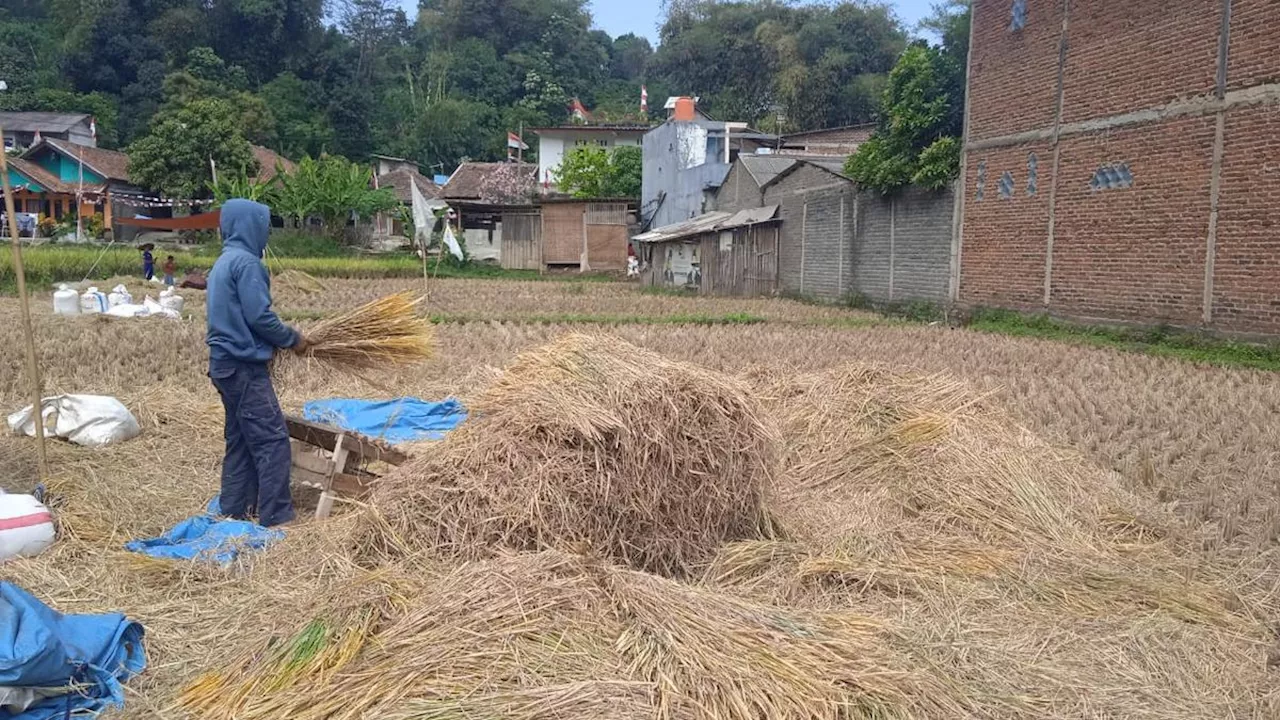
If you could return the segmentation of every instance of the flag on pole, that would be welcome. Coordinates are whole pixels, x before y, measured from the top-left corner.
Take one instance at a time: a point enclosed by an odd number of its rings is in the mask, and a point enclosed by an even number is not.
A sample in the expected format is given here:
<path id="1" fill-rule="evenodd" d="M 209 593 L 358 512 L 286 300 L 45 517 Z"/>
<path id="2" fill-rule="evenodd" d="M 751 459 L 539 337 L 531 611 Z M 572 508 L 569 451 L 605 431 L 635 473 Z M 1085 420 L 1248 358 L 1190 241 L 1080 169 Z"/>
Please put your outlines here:
<path id="1" fill-rule="evenodd" d="M 465 260 L 463 252 L 454 235 L 451 224 L 446 223 L 443 236 L 443 241 L 453 255 L 460 261 Z"/>
<path id="2" fill-rule="evenodd" d="M 96 118 L 91 116 L 89 126 L 90 133 L 92 138 L 96 141 L 97 135 Z"/>
<path id="3" fill-rule="evenodd" d="M 523 142 L 521 138 L 516 134 L 509 131 L 507 141 L 507 149 L 528 150 L 529 146 Z"/>
<path id="4" fill-rule="evenodd" d="M 33 139 L 33 145 L 39 144 L 42 139 L 40 131 L 37 129 L 34 134 Z"/>
<path id="5" fill-rule="evenodd" d="M 570 108 L 573 119 L 585 123 L 591 120 L 590 114 L 583 105 L 579 99 L 575 97 L 571 101 Z"/>
<path id="6" fill-rule="evenodd" d="M 648 112 L 648 95 L 646 86 L 642 84 L 640 100 L 640 108 L 642 113 L 647 114 Z"/>

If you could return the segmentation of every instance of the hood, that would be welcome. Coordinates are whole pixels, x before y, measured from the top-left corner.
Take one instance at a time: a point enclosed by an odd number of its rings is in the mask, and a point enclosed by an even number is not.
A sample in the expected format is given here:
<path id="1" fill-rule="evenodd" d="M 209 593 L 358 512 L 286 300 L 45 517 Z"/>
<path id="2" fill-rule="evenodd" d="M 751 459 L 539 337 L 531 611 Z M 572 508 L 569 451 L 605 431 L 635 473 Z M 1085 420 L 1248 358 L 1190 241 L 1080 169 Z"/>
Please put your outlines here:
<path id="1" fill-rule="evenodd" d="M 262 258 L 268 241 L 270 222 L 270 211 L 266 205 L 245 199 L 231 199 L 221 206 L 220 227 L 224 248 L 235 247 L 246 251 L 258 258 Z"/>

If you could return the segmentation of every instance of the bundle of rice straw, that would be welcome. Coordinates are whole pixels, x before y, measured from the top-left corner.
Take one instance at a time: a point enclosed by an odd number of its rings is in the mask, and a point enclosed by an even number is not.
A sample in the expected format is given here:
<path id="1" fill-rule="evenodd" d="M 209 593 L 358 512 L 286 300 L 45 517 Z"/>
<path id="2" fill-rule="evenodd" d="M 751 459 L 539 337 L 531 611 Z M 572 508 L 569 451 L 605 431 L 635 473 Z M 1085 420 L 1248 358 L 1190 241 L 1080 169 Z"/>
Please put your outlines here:
<path id="1" fill-rule="evenodd" d="M 417 307 L 425 299 L 408 292 L 401 292 L 368 303 L 341 315 L 324 320 L 305 332 L 310 344 L 304 356 L 336 367 L 352 370 L 377 369 L 392 365 L 409 365 L 431 358 L 434 334 L 430 320 L 418 314 Z"/>
<path id="2" fill-rule="evenodd" d="M 275 281 L 278 285 L 291 288 L 307 294 L 312 294 L 324 291 L 326 287 L 324 283 L 308 273 L 294 269 L 287 269 L 275 276 Z"/>
<path id="3" fill-rule="evenodd" d="M 765 508 L 765 491 L 776 469 L 776 436 L 761 418 L 759 406 L 741 382 L 691 365 L 677 362 L 610 337 L 569 335 L 520 356 L 475 404 L 473 417 L 432 451 L 381 480 L 374 491 L 373 505 L 356 540 L 357 553 L 399 556 L 426 550 L 446 556 L 482 557 L 498 546 L 528 551 L 550 547 L 590 551 L 633 567 L 679 576 L 707 561 L 724 541 L 770 536 L 771 526 Z"/>
<path id="4" fill-rule="evenodd" d="M 287 644 L 255 648 L 229 667 L 220 668 L 187 690 L 180 703 L 208 718 L 319 720 L 466 718 L 677 720 L 846 720 L 897 717 L 964 717 L 966 706 L 935 673 L 916 670 L 896 644 L 896 632 L 885 624 L 850 613 L 814 613 L 763 605 L 573 555 L 551 552 L 510 555 L 469 563 L 431 578 L 399 613 L 374 628 L 353 658 L 340 653 L 359 621 L 323 632 L 316 620 L 302 620 Z M 297 661 L 302 646 L 307 663 Z"/>

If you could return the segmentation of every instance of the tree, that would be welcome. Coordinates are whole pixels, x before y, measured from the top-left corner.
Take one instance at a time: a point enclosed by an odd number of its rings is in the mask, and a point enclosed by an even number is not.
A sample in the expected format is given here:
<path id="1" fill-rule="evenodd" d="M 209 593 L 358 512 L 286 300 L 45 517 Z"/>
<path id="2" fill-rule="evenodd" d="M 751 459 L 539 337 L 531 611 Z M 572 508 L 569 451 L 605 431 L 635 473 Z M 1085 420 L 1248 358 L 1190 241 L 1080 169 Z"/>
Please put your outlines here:
<path id="1" fill-rule="evenodd" d="M 286 157 L 318 156 L 330 148 L 333 142 L 333 130 L 320 104 L 323 98 L 323 89 L 316 83 L 302 80 L 290 71 L 278 75 L 270 82 L 262 86 L 258 95 L 274 118 L 278 148 Z"/>
<path id="2" fill-rule="evenodd" d="M 609 152 L 599 147 L 586 147 L 575 149 L 566 156 L 556 174 L 557 185 L 563 191 L 578 198 L 639 197 L 641 192 L 642 152 L 638 146 L 620 146 Z"/>
<path id="3" fill-rule="evenodd" d="M 949 60 L 941 50 L 919 43 L 906 50 L 891 73 L 881 106 L 882 119 L 875 133 L 846 163 L 846 172 L 861 184 L 888 192 L 912 183 L 933 189 L 945 187 L 958 173 L 960 146 L 953 120 L 955 100 L 948 91 L 948 78 L 954 71 Z"/>
<path id="4" fill-rule="evenodd" d="M 886 5 L 844 1 L 825 4 L 802 5 L 760 0 L 727 3 L 714 0 L 682 0 L 669 3 L 661 32 L 662 41 L 648 71 L 668 81 L 675 92 L 702 96 L 705 107 L 725 119 L 755 121 L 784 117 L 782 129 L 811 129 L 871 121 L 875 105 L 876 78 L 887 73 L 907 42 L 905 34 Z"/>
<path id="5" fill-rule="evenodd" d="M 643 80 L 654 51 L 648 39 L 631 33 L 627 33 L 615 39 L 611 46 L 609 73 L 611 77 L 618 80 L 635 81 Z"/>
<path id="6" fill-rule="evenodd" d="M 129 146 L 129 174 L 132 182 L 174 198 L 203 198 L 209 195 L 212 185 L 210 158 L 214 161 L 221 172 L 250 176 L 256 175 L 259 167 L 249 144 L 240 131 L 238 111 L 226 101 L 217 99 L 204 99 L 158 113 L 152 122 L 150 132 Z"/>

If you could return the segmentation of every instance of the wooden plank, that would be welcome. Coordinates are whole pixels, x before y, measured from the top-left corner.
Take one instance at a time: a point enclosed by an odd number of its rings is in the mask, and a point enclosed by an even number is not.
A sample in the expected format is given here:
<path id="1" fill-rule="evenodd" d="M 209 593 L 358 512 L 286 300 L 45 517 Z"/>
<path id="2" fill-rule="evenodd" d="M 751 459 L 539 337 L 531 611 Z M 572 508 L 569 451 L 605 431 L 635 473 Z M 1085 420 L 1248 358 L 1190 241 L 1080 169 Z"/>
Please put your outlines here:
<path id="1" fill-rule="evenodd" d="M 346 473 L 335 473 L 332 478 L 331 489 L 335 494 L 345 497 L 361 497 L 371 490 L 374 482 L 380 478 L 374 475 L 358 475 Z M 323 484 L 327 476 L 321 473 L 317 473 L 295 466 L 291 472 L 291 479 L 293 483 L 303 486 L 318 489 L 323 489 Z"/>
<path id="2" fill-rule="evenodd" d="M 543 261 L 550 265 L 574 265 L 581 266 L 584 247 L 584 205 L 576 203 L 553 203 L 542 207 L 543 234 Z"/>
<path id="3" fill-rule="evenodd" d="M 334 450 L 337 436 L 345 432 L 334 427 L 305 420 L 292 416 L 286 416 L 286 424 L 289 429 L 290 437 L 308 444 L 330 451 Z M 407 455 L 371 438 L 356 433 L 348 433 L 348 451 L 357 455 L 364 460 L 385 462 L 392 465 L 401 465 L 409 459 Z"/>

